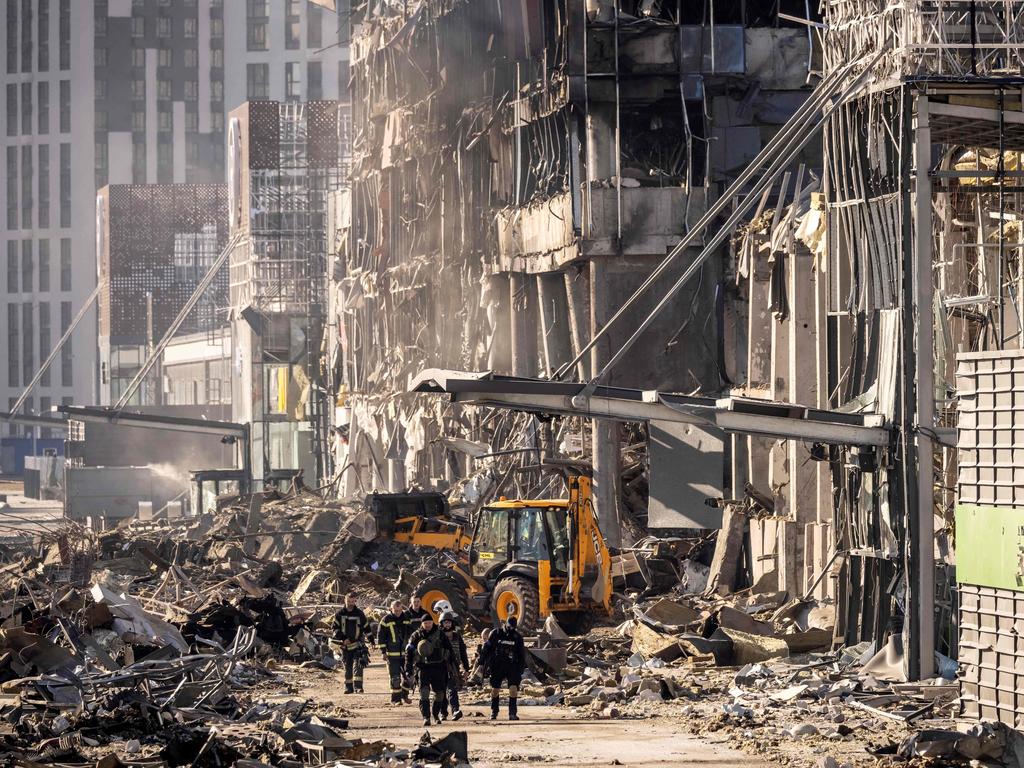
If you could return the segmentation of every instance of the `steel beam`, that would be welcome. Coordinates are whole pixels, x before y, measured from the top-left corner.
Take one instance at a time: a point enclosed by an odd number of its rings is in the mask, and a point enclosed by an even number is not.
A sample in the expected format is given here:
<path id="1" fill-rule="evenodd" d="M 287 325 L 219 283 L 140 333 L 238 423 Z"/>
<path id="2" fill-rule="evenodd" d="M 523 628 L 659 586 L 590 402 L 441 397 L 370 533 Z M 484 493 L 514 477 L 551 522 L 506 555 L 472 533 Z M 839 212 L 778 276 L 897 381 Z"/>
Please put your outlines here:
<path id="1" fill-rule="evenodd" d="M 412 392 L 449 394 L 455 402 L 547 414 L 572 415 L 598 419 L 645 422 L 656 420 L 695 424 L 728 432 L 840 445 L 884 446 L 891 440 L 881 416 L 842 413 L 777 402 L 735 398 L 714 399 L 622 388 L 599 387 L 582 408 L 574 405 L 574 397 L 584 388 L 585 384 L 494 376 L 488 373 L 469 373 L 431 369 L 421 373 L 409 384 Z"/>
<path id="2" fill-rule="evenodd" d="M 69 405 L 57 405 L 54 409 L 72 419 L 85 422 L 105 423 L 131 427 L 144 427 L 174 431 L 235 437 L 247 441 L 248 425 L 238 423 L 169 416 L 160 414 L 138 414 L 109 408 Z"/>

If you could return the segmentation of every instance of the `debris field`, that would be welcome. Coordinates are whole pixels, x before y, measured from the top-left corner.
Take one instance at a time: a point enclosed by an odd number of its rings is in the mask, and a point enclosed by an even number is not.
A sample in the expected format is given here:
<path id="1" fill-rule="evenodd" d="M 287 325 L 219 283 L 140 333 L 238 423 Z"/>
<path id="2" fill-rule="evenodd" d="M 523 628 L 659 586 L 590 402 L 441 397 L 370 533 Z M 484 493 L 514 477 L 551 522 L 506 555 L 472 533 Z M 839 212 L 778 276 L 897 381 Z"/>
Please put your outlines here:
<path id="1" fill-rule="evenodd" d="M 101 534 L 68 523 L 33 544 L 5 545 L 0 573 L 3 611 L 0 633 L 0 760 L 10 766 L 275 766 L 374 765 L 391 766 L 472 763 L 474 747 L 457 723 L 425 734 L 418 742 L 356 738 L 360 707 L 314 694 L 339 679 L 339 662 L 329 644 L 331 620 L 346 593 L 355 591 L 370 617 L 382 615 L 392 598 L 408 600 L 419 580 L 434 566 L 421 550 L 392 541 L 367 540 L 362 505 L 325 500 L 311 492 L 221 498 L 217 514 L 173 521 L 129 522 Z M 648 537 L 615 558 L 614 617 L 582 634 L 569 635 L 553 616 L 527 638 L 530 657 L 519 700 L 527 713 L 553 707 L 575 721 L 666 721 L 684 733 L 727 745 L 773 764 L 819 766 L 1000 764 L 1016 752 L 1012 731 L 990 724 L 954 725 L 959 706 L 954 663 L 946 660 L 945 677 L 913 684 L 903 681 L 898 648 L 873 649 L 869 643 L 833 650 L 834 606 L 761 587 L 734 592 L 722 584 L 715 551 L 726 545 L 725 535 L 693 539 Z M 489 695 L 477 675 L 463 691 L 470 720 Z M 466 626 L 472 648 L 480 627 Z M 366 674 L 387 678 L 376 664 Z"/>

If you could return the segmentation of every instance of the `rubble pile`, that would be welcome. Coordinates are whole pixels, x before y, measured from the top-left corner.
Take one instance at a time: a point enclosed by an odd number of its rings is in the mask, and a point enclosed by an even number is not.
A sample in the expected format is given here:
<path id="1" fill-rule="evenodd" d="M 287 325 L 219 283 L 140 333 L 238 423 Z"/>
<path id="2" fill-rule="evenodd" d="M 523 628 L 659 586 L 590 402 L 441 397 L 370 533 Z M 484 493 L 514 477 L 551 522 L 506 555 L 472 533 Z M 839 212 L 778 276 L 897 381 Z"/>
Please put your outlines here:
<path id="1" fill-rule="evenodd" d="M 345 760 L 347 765 L 418 765 L 467 760 L 465 732 L 402 749 L 384 741 L 365 742 L 345 735 L 349 719 L 344 711 L 276 695 L 285 680 L 275 671 L 283 664 L 338 666 L 328 642 L 330 620 L 347 590 L 359 591 L 370 605 L 384 605 L 387 595 L 409 595 L 414 582 L 405 574 L 423 566 L 423 559 L 399 543 L 369 544 L 359 525 L 360 509 L 302 492 L 286 497 L 270 494 L 224 500 L 216 515 L 175 521 L 133 522 L 100 534 L 68 522 L 59 533 L 45 536 L 34 549 L 7 548 L 0 575 L 0 764 L 87 764 L 111 768 L 122 766 L 275 766 L 290 768 Z"/>
<path id="2" fill-rule="evenodd" d="M 348 736 L 352 713 L 304 698 L 301 676 L 305 666 L 335 671 L 339 663 L 329 643 L 329 623 L 345 594 L 354 590 L 372 613 L 395 597 L 408 597 L 424 573 L 437 568 L 435 551 L 380 539 L 373 518 L 359 505 L 330 502 L 303 491 L 222 499 L 216 515 L 176 521 L 132 522 L 100 534 L 69 524 L 31 550 L 8 548 L 0 572 L 0 736 L 3 753 L 25 764 L 121 766 L 217 766 L 297 768 L 328 764 L 397 766 L 468 759 L 464 732 L 402 750 L 389 742 Z M 768 582 L 735 591 L 722 534 L 696 538 L 643 536 L 614 556 L 615 619 L 573 636 L 552 616 L 529 642 L 529 667 L 520 692 L 520 705 L 565 707 L 582 719 L 671 718 L 686 732 L 706 735 L 775 761 L 832 768 L 869 763 L 959 765 L 1007 762 L 1018 752 L 1016 737 L 998 726 L 951 727 L 959 709 L 955 662 L 939 658 L 943 678 L 912 684 L 902 679 L 899 635 L 881 650 L 868 644 L 836 649 L 834 603 L 789 595 Z M 469 680 L 465 703 L 486 706 L 490 688 L 479 674 Z"/>
<path id="3" fill-rule="evenodd" d="M 108 584 L 97 583 L 87 590 L 70 587 L 54 592 L 45 604 L 22 605 L 31 617 L 24 625 L 0 628 L 0 734 L 5 758 L 32 764 L 68 764 L 176 766 L 236 766 L 246 768 L 268 765 L 296 768 L 335 760 L 368 761 L 348 764 L 376 765 L 384 758 L 392 765 L 411 765 L 415 758 L 443 759 L 456 749 L 426 745 L 413 750 L 398 750 L 384 741 L 366 743 L 343 735 L 349 724 L 343 713 L 294 700 L 271 702 L 259 695 L 260 687 L 280 682 L 270 666 L 257 660 L 254 651 L 258 642 L 256 626 L 237 627 L 229 642 L 221 643 L 198 634 L 187 640 L 186 631 L 145 609 L 139 600 L 124 592 L 117 592 L 107 573 Z M 457 754 L 465 755 L 464 734 Z"/>

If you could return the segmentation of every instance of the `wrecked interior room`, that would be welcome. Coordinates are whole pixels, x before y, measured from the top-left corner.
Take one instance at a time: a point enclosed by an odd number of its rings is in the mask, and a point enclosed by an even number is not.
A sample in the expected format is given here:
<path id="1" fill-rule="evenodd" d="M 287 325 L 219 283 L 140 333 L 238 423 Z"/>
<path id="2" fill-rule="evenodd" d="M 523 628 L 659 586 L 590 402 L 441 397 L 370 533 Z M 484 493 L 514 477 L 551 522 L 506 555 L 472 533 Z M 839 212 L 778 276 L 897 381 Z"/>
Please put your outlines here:
<path id="1" fill-rule="evenodd" d="M 548 765 L 696 766 L 709 764 L 825 768 L 1024 766 L 1024 342 L 1024 1 L 989 0 L 8 0 L 5 31 L 6 280 L 0 425 L 0 768 L 299 768 Z"/>

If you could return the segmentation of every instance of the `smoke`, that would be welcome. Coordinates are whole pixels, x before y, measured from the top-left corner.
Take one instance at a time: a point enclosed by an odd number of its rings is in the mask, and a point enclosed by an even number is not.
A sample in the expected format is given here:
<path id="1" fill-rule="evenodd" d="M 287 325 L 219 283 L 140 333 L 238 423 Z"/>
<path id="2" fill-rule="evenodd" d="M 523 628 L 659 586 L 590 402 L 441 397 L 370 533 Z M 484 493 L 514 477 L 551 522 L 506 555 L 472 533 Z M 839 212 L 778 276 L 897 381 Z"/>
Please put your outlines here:
<path id="1" fill-rule="evenodd" d="M 182 488 L 187 487 L 190 481 L 189 471 L 175 464 L 169 463 L 160 463 L 154 464 L 150 463 L 148 467 L 155 479 L 163 482 L 168 485 L 173 485 Z"/>

